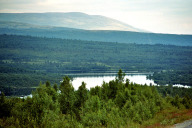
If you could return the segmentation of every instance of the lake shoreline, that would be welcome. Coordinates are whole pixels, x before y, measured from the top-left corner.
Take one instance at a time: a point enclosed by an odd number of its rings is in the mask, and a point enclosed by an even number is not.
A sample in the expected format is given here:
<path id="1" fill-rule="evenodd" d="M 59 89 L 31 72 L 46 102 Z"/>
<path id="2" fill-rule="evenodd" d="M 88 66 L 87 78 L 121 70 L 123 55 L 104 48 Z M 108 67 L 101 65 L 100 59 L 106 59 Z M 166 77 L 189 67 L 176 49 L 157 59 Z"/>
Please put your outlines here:
<path id="1" fill-rule="evenodd" d="M 69 73 L 64 75 L 66 76 L 70 76 L 75 78 L 76 77 L 80 77 L 78 76 L 82 77 L 86 77 L 99 76 L 117 76 L 117 72 L 107 72 L 103 73 Z M 153 75 L 153 72 L 144 72 L 133 71 L 129 72 L 125 72 L 125 75 Z"/>

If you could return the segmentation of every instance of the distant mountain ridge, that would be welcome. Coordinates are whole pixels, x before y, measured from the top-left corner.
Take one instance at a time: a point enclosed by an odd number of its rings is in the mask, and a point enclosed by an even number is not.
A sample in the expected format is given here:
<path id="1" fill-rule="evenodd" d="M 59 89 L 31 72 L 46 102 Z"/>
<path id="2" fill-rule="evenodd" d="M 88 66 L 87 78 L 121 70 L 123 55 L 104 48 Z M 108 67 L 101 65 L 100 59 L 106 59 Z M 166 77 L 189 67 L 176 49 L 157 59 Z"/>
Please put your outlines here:
<path id="1" fill-rule="evenodd" d="M 50 26 L 36 25 L 27 23 L 17 22 L 4 21 L 0 21 L 0 28 L 15 29 L 19 29 L 17 30 L 25 29 L 23 30 L 28 29 L 43 29 L 47 30 L 51 29 L 54 30 L 52 29 L 59 30 L 77 30 L 79 29 L 64 27 L 58 27 Z"/>
<path id="2" fill-rule="evenodd" d="M 129 31 L 140 32 L 144 32 L 144 30 L 142 30 L 121 22 L 110 18 L 98 15 L 89 15 L 84 13 L 76 12 L 70 12 L 68 13 L 0 13 L 0 21 L 19 22 L 31 24 L 36 25 L 45 26 L 64 27 L 75 28 L 79 29 L 92 30 L 114 30 Z"/>
<path id="3" fill-rule="evenodd" d="M 130 28 L 135 29 L 131 31 L 117 30 L 95 30 L 97 27 L 97 29 L 103 25 L 107 29 L 107 24 L 110 25 L 111 21 L 115 21 L 113 22 L 118 23 L 120 22 L 118 21 L 101 16 L 93 16 L 82 13 L 0 13 L 0 34 L 23 35 L 27 35 L 39 37 L 57 38 L 68 39 L 74 39 L 92 41 L 112 42 L 125 43 L 148 44 L 152 45 L 155 44 L 173 45 L 182 46 L 192 46 L 192 35 L 187 35 L 165 34 L 160 34 L 145 32 L 131 27 L 127 25 L 129 29 Z M 95 26 L 94 30 L 80 29 L 84 27 L 88 29 Z M 98 24 L 103 21 L 103 24 Z M 109 22 L 106 21 L 109 20 Z"/>
<path id="4" fill-rule="evenodd" d="M 0 34 L 19 35 L 28 35 L 38 37 L 58 38 L 67 39 L 74 39 L 92 41 L 112 42 L 125 43 L 147 44 L 153 45 L 154 44 L 174 45 L 179 46 L 192 46 L 192 35 L 185 35 L 165 34 L 148 33 L 140 32 L 122 31 L 102 30 L 90 30 L 76 29 L 64 27 L 43 26 L 29 24 L 25 23 L 15 22 L 10 22 L 0 21 Z"/>

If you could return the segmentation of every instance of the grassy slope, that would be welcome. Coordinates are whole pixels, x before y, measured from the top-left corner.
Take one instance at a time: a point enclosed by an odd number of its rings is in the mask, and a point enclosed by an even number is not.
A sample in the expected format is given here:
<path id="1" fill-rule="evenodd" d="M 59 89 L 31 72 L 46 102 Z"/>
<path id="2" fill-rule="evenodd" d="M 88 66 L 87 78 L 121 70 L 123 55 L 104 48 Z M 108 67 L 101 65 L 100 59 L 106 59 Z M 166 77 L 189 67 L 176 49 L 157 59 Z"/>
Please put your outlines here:
<path id="1" fill-rule="evenodd" d="M 155 128 L 153 127 L 161 128 L 165 128 L 165 127 L 169 128 L 173 126 L 175 124 L 180 123 L 186 120 L 192 119 L 192 109 L 184 109 L 180 110 L 172 108 L 171 110 L 167 109 L 158 113 L 154 118 L 149 120 L 145 122 L 144 123 L 142 126 L 144 128 Z"/>

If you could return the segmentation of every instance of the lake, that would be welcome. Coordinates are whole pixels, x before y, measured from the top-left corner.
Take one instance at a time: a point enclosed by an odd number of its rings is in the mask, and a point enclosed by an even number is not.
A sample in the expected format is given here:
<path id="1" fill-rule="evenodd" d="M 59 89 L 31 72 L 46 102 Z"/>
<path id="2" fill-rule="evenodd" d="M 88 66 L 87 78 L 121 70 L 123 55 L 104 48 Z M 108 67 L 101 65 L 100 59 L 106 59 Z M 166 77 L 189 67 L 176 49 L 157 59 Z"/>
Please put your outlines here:
<path id="1" fill-rule="evenodd" d="M 73 87 L 74 87 L 76 91 L 80 85 L 81 87 L 82 82 L 84 81 L 86 84 L 86 88 L 89 89 L 98 85 L 99 86 L 101 86 L 104 80 L 107 84 L 110 81 L 115 79 L 116 75 L 116 73 L 80 73 L 78 74 L 67 74 L 68 76 L 72 76 L 72 81 Z M 135 72 L 137 73 L 126 73 L 125 77 L 125 81 L 127 79 L 131 80 L 129 81 L 131 82 L 144 85 L 145 84 L 149 85 L 151 84 L 157 86 L 157 84 L 155 84 L 153 80 L 146 79 L 148 75 L 152 75 L 154 73 L 139 73 Z M 178 84 L 172 86 L 174 87 L 178 87 L 191 88 L 190 86 L 186 86 Z M 32 97 L 31 93 L 29 96 L 30 97 Z M 27 96 L 24 96 L 25 99 Z M 60 82 L 62 82 L 61 80 Z M 166 84 L 165 86 L 167 86 Z M 21 98 L 23 98 L 22 96 Z"/>
<path id="2" fill-rule="evenodd" d="M 89 74 L 88 75 L 82 74 L 84 75 L 73 76 L 73 80 L 72 83 L 75 89 L 76 90 L 77 90 L 79 86 L 80 86 L 83 81 L 86 83 L 86 88 L 91 89 L 89 88 L 94 87 L 98 85 L 99 86 L 101 86 L 103 82 L 104 81 L 108 83 L 109 81 L 114 80 L 116 76 L 114 75 L 116 74 L 104 74 L 101 76 L 100 76 L 97 74 L 91 74 L 93 75 Z M 152 74 L 150 73 L 132 73 L 130 74 L 126 74 L 125 78 L 126 79 L 124 80 L 129 79 L 130 81 L 131 82 L 139 84 L 143 84 L 144 86 L 144 84 L 151 85 L 149 84 L 156 85 L 153 80 L 151 80 L 147 79 L 147 75 Z"/>

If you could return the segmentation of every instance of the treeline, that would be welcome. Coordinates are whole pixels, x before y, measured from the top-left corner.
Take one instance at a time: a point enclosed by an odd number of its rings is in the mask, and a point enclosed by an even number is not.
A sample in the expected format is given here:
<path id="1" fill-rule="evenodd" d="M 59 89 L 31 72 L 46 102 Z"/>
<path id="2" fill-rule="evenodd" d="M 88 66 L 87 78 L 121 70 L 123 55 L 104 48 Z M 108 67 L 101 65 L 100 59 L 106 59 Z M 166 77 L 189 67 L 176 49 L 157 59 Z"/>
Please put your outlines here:
<path id="1" fill-rule="evenodd" d="M 4 91 L 7 93 L 5 90 L 21 87 L 33 87 L 37 85 L 40 81 L 44 81 L 49 80 L 53 83 L 58 83 L 62 77 L 67 73 L 82 73 L 97 72 L 118 71 L 120 68 L 127 71 L 152 72 L 158 72 L 164 70 L 168 71 L 172 70 L 176 72 L 178 71 L 182 71 L 179 75 L 183 76 L 178 80 L 171 83 L 180 83 L 179 81 L 185 82 L 191 86 L 190 78 L 192 66 L 191 56 L 192 54 L 192 48 L 183 46 L 162 45 L 126 44 L 107 42 L 86 41 L 80 40 L 59 39 L 53 38 L 40 38 L 28 36 L 0 35 L 0 77 L 1 81 L 0 85 L 2 89 L 0 91 Z M 159 78 L 163 78 L 168 77 L 161 74 L 161 76 L 155 77 L 156 73 L 153 78 L 157 83 Z M 168 73 L 169 77 L 169 80 L 172 80 L 172 75 Z M 165 80 L 163 83 L 169 84 L 169 81 Z"/>
<path id="2" fill-rule="evenodd" d="M 31 91 L 35 89 L 40 82 L 44 83 L 49 79 L 51 83 L 54 83 L 59 84 L 62 78 L 63 77 L 57 74 L 53 74 L 39 73 L 0 73 L 0 79 L 1 77 L 0 84 L 0 91 L 4 92 L 6 96 L 16 96 L 27 95 L 31 94 Z"/>
<path id="3" fill-rule="evenodd" d="M 169 86 L 156 86 L 157 91 L 164 97 L 169 96 L 174 97 L 178 95 L 180 97 L 185 97 L 186 96 L 190 98 L 191 100 L 192 98 L 192 88 L 186 88 L 174 87 L 171 85 L 167 85 Z"/>
<path id="4" fill-rule="evenodd" d="M 49 81 L 44 84 L 40 84 L 38 88 L 32 93 L 32 97 L 29 97 L 25 99 L 17 98 L 6 98 L 3 93 L 1 93 L 0 102 L 0 126 L 3 127 L 71 127 L 129 127 L 132 123 L 141 124 L 145 121 L 150 119 L 154 117 L 156 113 L 166 109 L 176 108 L 179 109 L 192 108 L 192 100 L 186 96 L 187 97 L 181 98 L 178 96 L 172 97 L 168 96 L 164 98 L 159 94 L 154 86 L 143 86 L 136 84 L 130 83 L 128 79 L 124 82 L 124 75 L 121 69 L 118 74 L 115 80 L 113 80 L 108 83 L 103 83 L 101 87 L 97 86 L 87 91 L 86 83 L 82 82 L 82 85 L 77 89 L 79 90 L 74 90 L 69 77 L 64 77 L 63 81 L 59 87 L 55 84 L 52 87 Z"/>
<path id="5" fill-rule="evenodd" d="M 187 85 L 192 86 L 192 71 L 190 70 L 182 70 L 176 71 L 178 70 L 174 71 L 176 70 L 169 70 L 167 71 L 155 72 L 154 74 L 149 76 L 148 78 L 151 79 L 153 79 L 155 83 L 159 84 L 160 85 L 164 85 L 168 84 L 172 85 L 176 84 Z"/>

